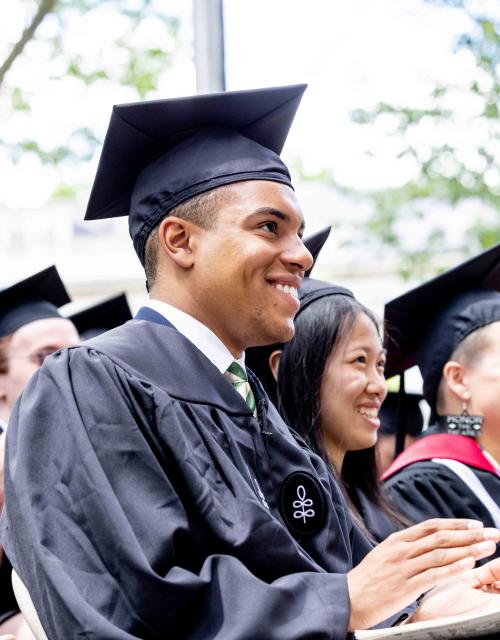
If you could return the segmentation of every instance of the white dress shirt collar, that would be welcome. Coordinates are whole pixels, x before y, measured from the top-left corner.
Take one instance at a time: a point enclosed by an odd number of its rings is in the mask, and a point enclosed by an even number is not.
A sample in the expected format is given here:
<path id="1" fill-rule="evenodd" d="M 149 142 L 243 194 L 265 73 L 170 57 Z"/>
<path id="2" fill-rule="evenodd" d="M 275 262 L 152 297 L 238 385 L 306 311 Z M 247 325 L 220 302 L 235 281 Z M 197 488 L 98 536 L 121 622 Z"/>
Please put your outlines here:
<path id="1" fill-rule="evenodd" d="M 181 333 L 199 349 L 214 365 L 222 374 L 226 371 L 235 358 L 219 338 L 206 326 L 190 315 L 165 302 L 157 300 L 151 299 L 144 305 L 156 311 L 164 317 Z M 237 361 L 244 366 L 244 354 Z"/>

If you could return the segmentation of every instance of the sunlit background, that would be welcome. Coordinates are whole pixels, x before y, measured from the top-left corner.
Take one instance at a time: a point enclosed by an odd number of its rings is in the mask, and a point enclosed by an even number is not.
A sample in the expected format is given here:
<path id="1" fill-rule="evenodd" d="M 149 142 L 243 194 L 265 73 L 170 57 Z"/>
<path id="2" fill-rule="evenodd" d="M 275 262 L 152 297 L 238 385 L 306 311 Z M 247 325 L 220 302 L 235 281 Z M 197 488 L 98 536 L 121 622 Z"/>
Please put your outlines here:
<path id="1" fill-rule="evenodd" d="M 384 302 L 429 276 L 500 240 L 499 216 L 500 196 L 500 4 L 497 0 L 472 2 L 456 0 L 224 0 L 76 0 L 4 0 L 0 9 L 0 287 L 6 286 L 55 262 L 73 297 L 71 311 L 124 290 L 135 310 L 145 297 L 144 276 L 130 244 L 126 219 L 83 223 L 83 215 L 113 103 L 187 95 L 200 90 L 232 90 L 306 82 L 309 86 L 282 156 L 291 169 L 310 233 L 330 223 L 334 228 L 317 266 L 316 275 L 349 286 L 361 300 L 382 314 Z M 219 68 L 209 55 L 215 51 Z"/>

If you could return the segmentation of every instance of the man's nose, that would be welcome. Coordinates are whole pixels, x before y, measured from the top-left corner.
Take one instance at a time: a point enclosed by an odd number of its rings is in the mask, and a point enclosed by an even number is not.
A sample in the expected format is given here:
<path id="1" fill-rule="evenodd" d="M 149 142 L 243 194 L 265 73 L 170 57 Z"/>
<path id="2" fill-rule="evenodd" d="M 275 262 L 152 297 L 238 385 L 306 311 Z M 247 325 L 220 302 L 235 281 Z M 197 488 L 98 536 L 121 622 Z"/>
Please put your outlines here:
<path id="1" fill-rule="evenodd" d="M 282 257 L 283 261 L 294 266 L 298 271 L 307 271 L 313 266 L 313 257 L 312 255 L 303 242 L 302 239 L 297 236 L 294 240 L 289 243 Z"/>

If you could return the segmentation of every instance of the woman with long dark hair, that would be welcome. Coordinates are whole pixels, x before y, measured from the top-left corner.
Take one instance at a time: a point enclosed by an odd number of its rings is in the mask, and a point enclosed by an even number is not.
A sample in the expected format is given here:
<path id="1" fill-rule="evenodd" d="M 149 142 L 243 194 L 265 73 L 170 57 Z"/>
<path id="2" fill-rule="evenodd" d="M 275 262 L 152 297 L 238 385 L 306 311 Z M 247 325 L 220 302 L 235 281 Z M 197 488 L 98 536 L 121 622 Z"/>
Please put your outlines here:
<path id="1" fill-rule="evenodd" d="M 380 541 L 397 529 L 409 524 L 386 501 L 377 477 L 375 446 L 380 425 L 378 414 L 387 392 L 384 378 L 385 352 L 382 344 L 380 324 L 374 314 L 357 300 L 349 290 L 310 278 L 304 281 L 301 293 L 301 308 L 295 319 L 295 335 L 291 342 L 285 344 L 279 361 L 277 391 L 279 408 L 290 426 L 302 436 L 311 448 L 330 464 L 332 471 L 340 480 L 352 508 L 374 539 Z"/>

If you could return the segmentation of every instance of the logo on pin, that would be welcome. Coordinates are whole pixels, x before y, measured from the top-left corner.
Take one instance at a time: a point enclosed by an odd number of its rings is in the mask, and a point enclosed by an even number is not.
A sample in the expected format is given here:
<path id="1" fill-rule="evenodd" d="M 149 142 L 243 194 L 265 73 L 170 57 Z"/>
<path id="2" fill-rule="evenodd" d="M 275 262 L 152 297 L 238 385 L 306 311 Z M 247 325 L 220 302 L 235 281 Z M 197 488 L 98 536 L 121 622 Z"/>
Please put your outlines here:
<path id="1" fill-rule="evenodd" d="M 318 480 L 308 472 L 295 472 L 286 478 L 280 490 L 280 512 L 288 527 L 295 534 L 309 536 L 317 534 L 322 528 L 324 524 L 326 511 L 326 502 L 324 492 Z"/>

